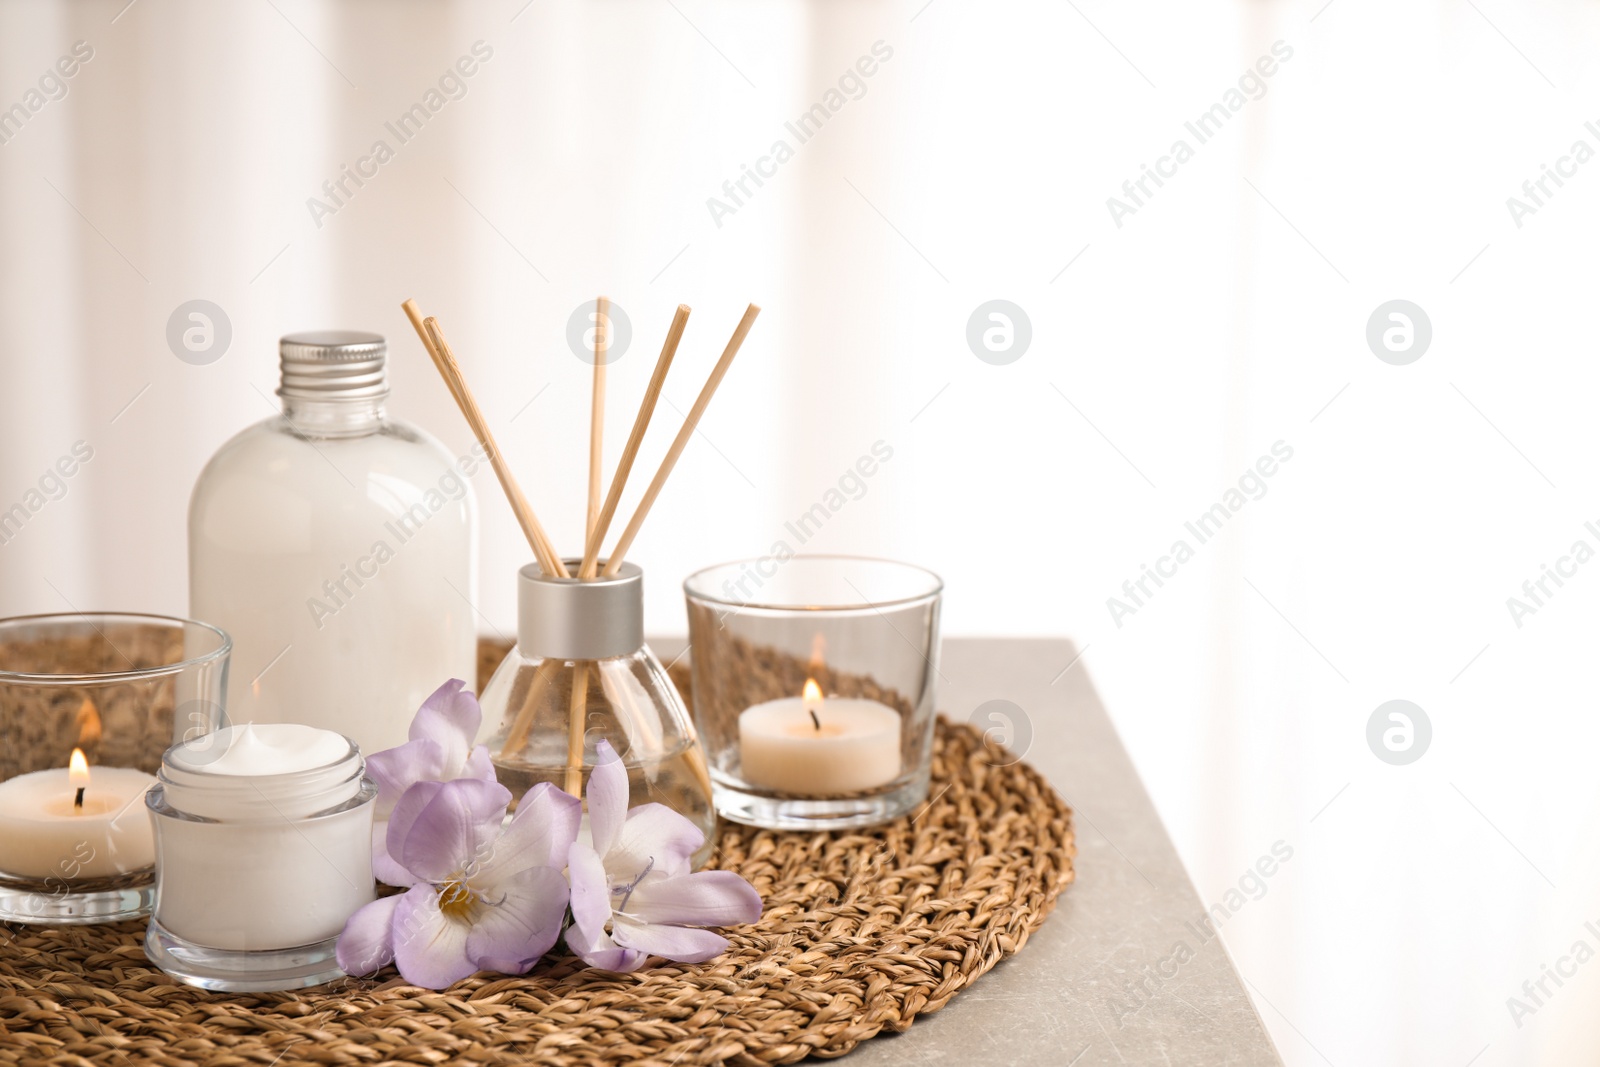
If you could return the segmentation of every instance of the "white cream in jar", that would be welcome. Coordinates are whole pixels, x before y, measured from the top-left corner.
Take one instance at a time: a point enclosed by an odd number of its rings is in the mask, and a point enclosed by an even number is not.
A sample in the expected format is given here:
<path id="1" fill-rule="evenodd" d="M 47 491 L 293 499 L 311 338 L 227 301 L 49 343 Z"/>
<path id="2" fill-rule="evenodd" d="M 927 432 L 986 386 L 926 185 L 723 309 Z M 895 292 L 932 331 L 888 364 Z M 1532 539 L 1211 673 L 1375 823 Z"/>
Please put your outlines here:
<path id="1" fill-rule="evenodd" d="M 331 950 L 348 917 L 375 897 L 370 845 L 376 790 L 355 744 L 339 733 L 298 724 L 244 724 L 173 746 L 165 755 L 159 778 L 147 798 L 156 844 L 156 899 L 146 951 L 157 964 L 179 977 L 216 989 L 293 988 L 338 975 Z M 270 985 L 276 968 L 295 970 L 296 980 L 280 986 Z"/>

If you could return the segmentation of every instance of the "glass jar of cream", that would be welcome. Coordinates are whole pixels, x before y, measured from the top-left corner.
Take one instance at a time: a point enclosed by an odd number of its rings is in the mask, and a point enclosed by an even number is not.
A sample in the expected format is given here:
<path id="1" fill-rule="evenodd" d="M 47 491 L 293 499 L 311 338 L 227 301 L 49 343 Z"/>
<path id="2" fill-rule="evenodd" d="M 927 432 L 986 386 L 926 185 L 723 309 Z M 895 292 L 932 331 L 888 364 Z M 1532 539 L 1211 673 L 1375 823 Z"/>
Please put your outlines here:
<path id="1" fill-rule="evenodd" d="M 225 991 L 284 990 L 316 985 L 343 975 L 334 958 L 337 939 L 348 917 L 376 896 L 371 866 L 371 838 L 376 787 L 355 744 L 341 734 L 298 724 L 247 724 L 229 727 L 174 746 L 165 753 L 157 783 L 146 796 L 156 844 L 156 899 L 145 942 L 147 956 L 161 969 L 194 986 Z"/>

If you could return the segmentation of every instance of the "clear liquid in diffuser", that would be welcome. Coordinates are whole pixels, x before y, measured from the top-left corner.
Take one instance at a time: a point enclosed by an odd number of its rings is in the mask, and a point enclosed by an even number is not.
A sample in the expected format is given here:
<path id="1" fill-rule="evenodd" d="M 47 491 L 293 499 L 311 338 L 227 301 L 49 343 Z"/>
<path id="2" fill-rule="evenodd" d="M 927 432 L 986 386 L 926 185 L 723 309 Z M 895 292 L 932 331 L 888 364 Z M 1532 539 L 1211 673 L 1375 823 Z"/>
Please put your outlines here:
<path id="1" fill-rule="evenodd" d="M 707 862 L 711 854 L 716 819 L 711 800 L 696 770 L 698 754 L 691 742 L 659 758 L 642 761 L 623 760 L 629 779 L 629 807 L 653 802 L 660 803 L 685 816 L 704 834 L 705 842 L 692 858 L 692 867 L 697 870 Z M 516 759 L 503 759 L 497 756 L 493 760 L 498 780 L 513 793 L 513 807 L 529 789 L 542 782 L 548 782 L 558 789 L 564 789 L 567 769 L 564 762 L 536 764 Z M 592 768 L 585 767 L 582 776 L 585 793 Z"/>

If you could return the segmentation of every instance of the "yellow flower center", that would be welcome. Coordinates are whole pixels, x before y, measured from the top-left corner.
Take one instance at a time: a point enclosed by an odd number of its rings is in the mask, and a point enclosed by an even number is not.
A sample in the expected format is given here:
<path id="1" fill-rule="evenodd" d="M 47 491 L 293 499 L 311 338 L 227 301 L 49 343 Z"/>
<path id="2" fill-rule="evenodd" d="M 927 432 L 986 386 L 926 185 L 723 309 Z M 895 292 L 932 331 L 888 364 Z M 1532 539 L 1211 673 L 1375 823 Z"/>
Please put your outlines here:
<path id="1" fill-rule="evenodd" d="M 439 907 L 441 912 L 448 917 L 465 920 L 469 919 L 476 899 L 475 895 L 463 881 L 452 880 L 438 885 Z"/>

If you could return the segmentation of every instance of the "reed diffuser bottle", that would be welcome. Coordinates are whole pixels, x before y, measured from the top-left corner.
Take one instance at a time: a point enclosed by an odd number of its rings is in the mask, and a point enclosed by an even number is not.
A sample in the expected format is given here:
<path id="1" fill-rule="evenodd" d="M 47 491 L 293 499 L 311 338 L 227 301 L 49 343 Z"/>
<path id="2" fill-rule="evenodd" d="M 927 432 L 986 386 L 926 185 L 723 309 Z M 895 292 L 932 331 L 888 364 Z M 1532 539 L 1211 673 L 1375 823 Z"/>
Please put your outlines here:
<path id="1" fill-rule="evenodd" d="M 750 304 L 607 560 L 599 554 L 690 313 L 679 305 L 608 491 L 602 495 L 601 456 L 607 351 L 609 347 L 609 302 L 597 300 L 589 445 L 589 471 L 584 556 L 567 559 L 558 554 L 510 470 L 436 318 L 423 316 L 413 300 L 402 306 L 492 465 L 537 561 L 518 572 L 518 645 L 507 655 L 479 697 L 485 723 L 499 724 L 488 744 L 498 779 L 518 799 L 539 782 L 553 783 L 574 797 L 583 796 L 603 740 L 615 750 L 628 770 L 630 807 L 658 802 L 684 816 L 706 836 L 692 860 L 697 868 L 710 856 L 715 818 L 709 773 L 687 709 L 667 673 L 643 641 L 641 569 L 623 559 L 760 310 Z"/>
<path id="2" fill-rule="evenodd" d="M 222 446 L 196 481 L 189 512 L 190 613 L 228 631 L 235 645 L 225 712 L 231 722 L 295 722 L 343 733 L 368 753 L 406 742 L 409 720 L 426 697 L 448 677 L 475 678 L 476 622 L 469 598 L 475 591 L 475 503 L 468 479 L 479 463 L 475 454 L 457 460 L 422 430 L 384 416 L 386 341 L 375 333 L 327 331 L 287 335 L 280 340 L 282 414 L 250 427 Z"/>
<path id="3" fill-rule="evenodd" d="M 601 741 L 608 741 L 628 770 L 631 806 L 659 802 L 688 818 L 707 838 L 693 859 L 698 868 L 709 855 L 715 818 L 709 775 L 688 711 L 662 664 L 643 641 L 642 570 L 625 562 L 614 575 L 585 579 L 548 575 L 535 563 L 520 570 L 518 589 L 518 643 L 504 659 L 480 696 L 485 723 L 499 725 L 487 743 L 498 779 L 518 800 L 532 786 L 547 781 L 575 796 L 583 796 Z M 571 574 L 579 573 L 581 559 L 564 560 Z"/>

